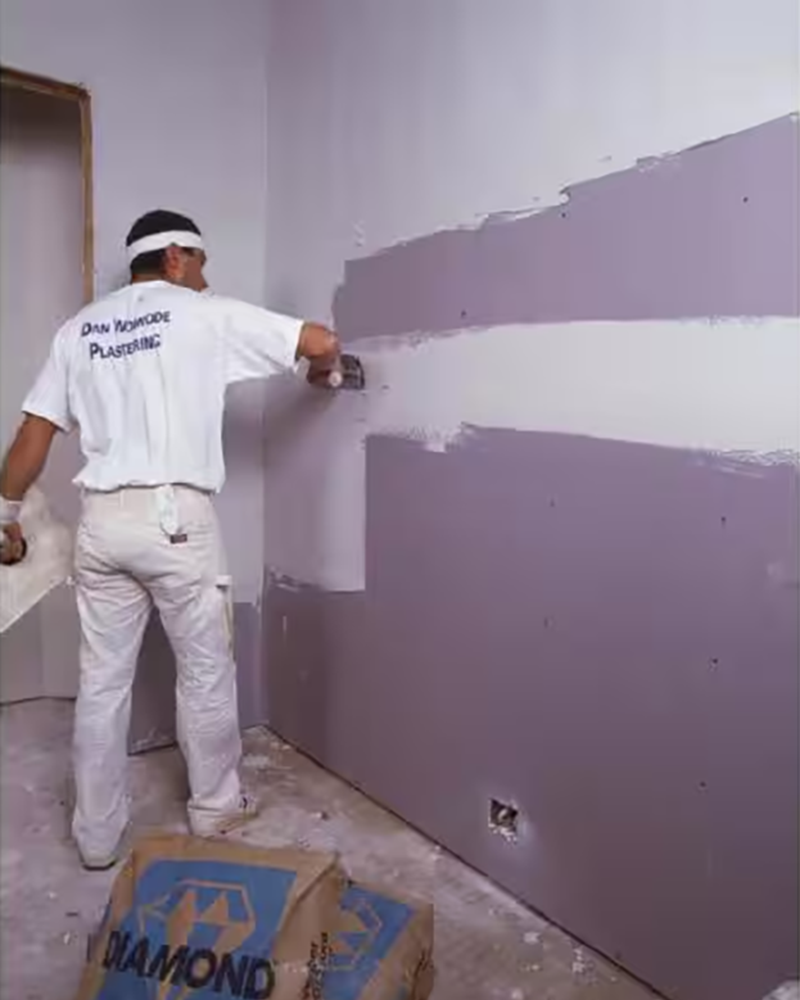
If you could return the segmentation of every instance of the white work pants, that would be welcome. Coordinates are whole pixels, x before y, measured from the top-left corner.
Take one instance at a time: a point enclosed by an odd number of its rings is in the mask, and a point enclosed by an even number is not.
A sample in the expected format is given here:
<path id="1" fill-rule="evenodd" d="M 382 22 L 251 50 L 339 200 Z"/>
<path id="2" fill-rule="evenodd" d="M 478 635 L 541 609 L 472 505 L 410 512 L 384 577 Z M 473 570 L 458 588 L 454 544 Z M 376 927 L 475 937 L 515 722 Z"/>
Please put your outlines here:
<path id="1" fill-rule="evenodd" d="M 163 490 L 136 488 L 86 495 L 77 537 L 75 578 L 82 633 L 79 692 L 75 717 L 74 762 L 77 796 L 72 831 L 84 857 L 101 858 L 113 852 L 129 820 L 126 763 L 132 687 L 140 647 L 153 603 L 157 608 L 177 661 L 177 735 L 187 764 L 191 796 L 188 808 L 191 828 L 199 833 L 236 809 L 240 800 L 238 765 L 241 755 L 235 670 L 223 551 L 217 520 L 208 495 L 176 486 L 173 491 L 177 530 L 171 539 L 164 529 Z"/>

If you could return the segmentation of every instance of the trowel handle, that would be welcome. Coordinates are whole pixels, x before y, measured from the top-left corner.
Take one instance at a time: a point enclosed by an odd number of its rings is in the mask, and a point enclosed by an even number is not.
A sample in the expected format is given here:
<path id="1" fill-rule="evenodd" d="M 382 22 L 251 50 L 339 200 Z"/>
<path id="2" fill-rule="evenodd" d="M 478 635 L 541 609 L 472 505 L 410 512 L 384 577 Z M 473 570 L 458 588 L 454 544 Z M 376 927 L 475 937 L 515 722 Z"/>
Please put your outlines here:
<path id="1" fill-rule="evenodd" d="M 342 387 L 345 378 L 340 359 L 333 368 L 329 371 L 327 378 L 328 387 L 332 389 L 338 389 Z"/>

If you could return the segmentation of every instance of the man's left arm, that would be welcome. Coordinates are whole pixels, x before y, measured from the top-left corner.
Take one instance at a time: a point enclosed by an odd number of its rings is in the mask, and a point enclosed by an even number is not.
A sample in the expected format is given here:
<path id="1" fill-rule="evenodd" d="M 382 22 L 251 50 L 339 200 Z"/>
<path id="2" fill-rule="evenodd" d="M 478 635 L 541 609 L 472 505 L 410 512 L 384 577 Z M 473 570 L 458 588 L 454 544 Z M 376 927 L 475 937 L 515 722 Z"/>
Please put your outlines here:
<path id="1" fill-rule="evenodd" d="M 13 442 L 5 458 L 0 475 L 0 496 L 4 508 L 9 504 L 21 504 L 27 491 L 40 475 L 46 462 L 53 439 L 59 428 L 49 420 L 42 417 L 26 414 Z M 13 513 L 19 514 L 18 507 Z"/>
<path id="2" fill-rule="evenodd" d="M 26 415 L 6 456 L 0 474 L 0 525 L 3 533 L 2 556 L 0 560 L 4 563 L 13 563 L 24 557 L 25 545 L 19 521 L 19 517 L 24 497 L 30 487 L 37 479 L 44 468 L 57 427 L 48 420 L 37 416 Z"/>
<path id="3" fill-rule="evenodd" d="M 43 471 L 56 431 L 68 431 L 72 425 L 68 396 L 67 371 L 62 330 L 55 339 L 45 366 L 23 405 L 24 419 L 6 456 L 0 474 L 0 528 L 2 532 L 2 555 L 0 559 L 3 563 L 20 561 L 25 549 L 19 518 L 25 494 Z"/>

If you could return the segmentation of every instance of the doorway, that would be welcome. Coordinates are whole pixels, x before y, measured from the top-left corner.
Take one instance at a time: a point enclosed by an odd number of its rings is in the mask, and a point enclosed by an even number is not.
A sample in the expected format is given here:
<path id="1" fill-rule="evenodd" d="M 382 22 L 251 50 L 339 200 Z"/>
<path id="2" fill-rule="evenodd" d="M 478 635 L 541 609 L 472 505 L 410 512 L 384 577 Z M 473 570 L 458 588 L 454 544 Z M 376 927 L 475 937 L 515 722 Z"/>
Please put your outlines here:
<path id="1" fill-rule="evenodd" d="M 84 89 L 1 67 L 0 72 L 0 447 L 4 453 L 18 426 L 22 402 L 44 362 L 58 327 L 93 297 L 93 252 L 90 96 Z M 52 592 L 0 637 L 0 703 L 43 697 L 74 697 L 77 691 L 79 632 L 73 591 L 63 585 Z M 71 526 L 77 522 L 79 497 L 71 483 L 80 463 L 76 434 L 57 441 L 41 483 L 56 516 Z"/>

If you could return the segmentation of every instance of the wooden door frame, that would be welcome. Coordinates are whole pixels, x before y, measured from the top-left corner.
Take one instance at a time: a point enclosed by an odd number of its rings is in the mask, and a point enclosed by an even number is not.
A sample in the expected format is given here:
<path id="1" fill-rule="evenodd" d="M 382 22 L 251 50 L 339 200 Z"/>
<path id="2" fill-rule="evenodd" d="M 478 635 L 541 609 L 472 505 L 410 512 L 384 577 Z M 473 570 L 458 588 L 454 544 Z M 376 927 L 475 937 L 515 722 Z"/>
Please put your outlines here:
<path id="1" fill-rule="evenodd" d="M 82 189 L 83 197 L 83 246 L 82 261 L 83 295 L 85 304 L 94 299 L 94 220 L 93 197 L 93 162 L 91 96 L 85 88 L 6 67 L 0 65 L 0 86 L 22 90 L 78 103 L 80 117 Z"/>

